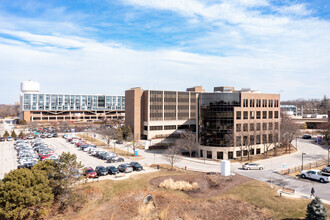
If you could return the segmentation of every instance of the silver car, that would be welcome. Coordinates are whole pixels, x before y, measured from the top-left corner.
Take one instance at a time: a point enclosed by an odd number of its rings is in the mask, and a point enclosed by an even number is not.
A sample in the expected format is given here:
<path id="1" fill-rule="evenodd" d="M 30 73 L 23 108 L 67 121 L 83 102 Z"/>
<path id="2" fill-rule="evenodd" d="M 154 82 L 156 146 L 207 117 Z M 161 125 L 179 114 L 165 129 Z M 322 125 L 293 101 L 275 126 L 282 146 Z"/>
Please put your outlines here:
<path id="1" fill-rule="evenodd" d="M 246 163 L 241 167 L 245 170 L 251 170 L 253 169 L 258 170 L 262 170 L 265 168 L 261 165 L 256 163 Z"/>

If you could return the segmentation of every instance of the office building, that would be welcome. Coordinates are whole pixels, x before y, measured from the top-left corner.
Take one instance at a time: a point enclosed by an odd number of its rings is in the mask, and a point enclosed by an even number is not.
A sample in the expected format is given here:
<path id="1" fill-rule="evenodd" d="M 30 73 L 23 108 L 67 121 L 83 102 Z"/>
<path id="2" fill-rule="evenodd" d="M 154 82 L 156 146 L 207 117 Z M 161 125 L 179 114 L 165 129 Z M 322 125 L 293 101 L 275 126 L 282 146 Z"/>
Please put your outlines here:
<path id="1" fill-rule="evenodd" d="M 279 139 L 280 129 L 280 94 L 265 94 L 255 90 L 247 89 L 237 90 L 233 87 L 215 87 L 213 93 L 206 92 L 200 87 L 194 87 L 183 91 L 167 91 L 143 90 L 140 88 L 133 88 L 125 91 L 126 103 L 126 124 L 131 126 L 135 139 L 151 140 L 152 143 L 172 141 L 180 135 L 186 128 L 196 132 L 196 138 L 199 146 L 197 150 L 197 155 L 201 157 L 218 160 L 239 158 L 242 154 L 244 156 L 264 153 L 266 146 L 269 151 Z"/>
<path id="2" fill-rule="evenodd" d="M 20 107 L 21 115 L 21 119 L 28 122 L 32 121 L 37 122 L 72 121 L 93 121 L 118 118 L 124 118 L 125 106 L 125 96 L 96 95 L 88 94 L 63 94 L 39 93 L 40 87 L 39 83 L 31 81 L 26 81 L 21 83 Z"/>

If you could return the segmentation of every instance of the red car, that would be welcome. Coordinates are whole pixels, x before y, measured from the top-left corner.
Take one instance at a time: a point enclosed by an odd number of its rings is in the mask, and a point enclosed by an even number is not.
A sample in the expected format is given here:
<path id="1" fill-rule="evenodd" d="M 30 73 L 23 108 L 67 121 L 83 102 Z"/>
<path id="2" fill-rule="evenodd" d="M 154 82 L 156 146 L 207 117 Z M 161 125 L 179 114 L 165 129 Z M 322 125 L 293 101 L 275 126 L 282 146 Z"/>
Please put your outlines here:
<path id="1" fill-rule="evenodd" d="M 97 176 L 97 174 L 93 168 L 90 167 L 86 168 L 86 169 L 84 173 L 84 175 L 88 177 L 89 178 L 96 178 Z"/>

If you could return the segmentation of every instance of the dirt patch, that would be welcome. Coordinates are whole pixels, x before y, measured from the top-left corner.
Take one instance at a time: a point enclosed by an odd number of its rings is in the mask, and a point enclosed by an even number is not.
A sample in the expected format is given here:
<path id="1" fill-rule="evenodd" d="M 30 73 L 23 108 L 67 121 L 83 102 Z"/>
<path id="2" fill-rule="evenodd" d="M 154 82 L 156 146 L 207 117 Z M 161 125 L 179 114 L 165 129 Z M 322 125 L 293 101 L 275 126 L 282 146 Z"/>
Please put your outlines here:
<path id="1" fill-rule="evenodd" d="M 175 175 L 161 176 L 150 180 L 148 183 L 156 187 L 162 182 L 166 179 L 172 179 L 175 181 L 187 181 L 190 183 L 197 182 L 199 188 L 197 190 L 186 192 L 189 196 L 203 198 L 221 194 L 236 186 L 237 186 L 245 182 L 251 181 L 253 179 L 239 175 L 227 177 L 222 176 L 218 174 L 211 174 L 213 175 L 205 174 L 197 174 L 195 175 Z"/>

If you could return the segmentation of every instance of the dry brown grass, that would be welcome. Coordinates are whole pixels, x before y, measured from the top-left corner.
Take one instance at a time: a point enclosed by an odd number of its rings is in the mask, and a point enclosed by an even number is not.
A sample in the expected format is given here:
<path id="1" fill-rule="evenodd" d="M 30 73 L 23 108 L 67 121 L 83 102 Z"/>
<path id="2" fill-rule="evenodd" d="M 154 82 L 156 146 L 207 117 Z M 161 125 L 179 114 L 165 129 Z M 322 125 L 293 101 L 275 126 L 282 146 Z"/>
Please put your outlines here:
<path id="1" fill-rule="evenodd" d="M 171 178 L 167 179 L 166 179 L 162 182 L 159 185 L 160 188 L 164 188 L 174 190 L 186 191 L 190 191 L 197 190 L 199 187 L 197 182 L 190 183 L 187 181 L 182 181 L 184 180 L 179 181 L 175 181 Z"/>

